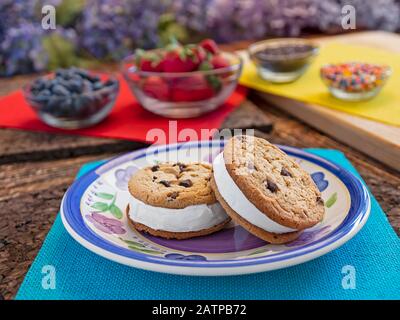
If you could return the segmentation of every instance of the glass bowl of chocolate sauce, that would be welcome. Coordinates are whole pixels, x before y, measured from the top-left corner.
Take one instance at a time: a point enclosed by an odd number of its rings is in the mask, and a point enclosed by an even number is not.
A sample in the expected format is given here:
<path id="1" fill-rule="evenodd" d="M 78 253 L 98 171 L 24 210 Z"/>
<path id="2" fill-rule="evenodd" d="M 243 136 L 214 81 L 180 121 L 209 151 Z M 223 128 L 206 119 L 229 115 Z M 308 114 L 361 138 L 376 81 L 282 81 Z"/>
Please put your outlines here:
<path id="1" fill-rule="evenodd" d="M 257 42 L 249 46 L 248 50 L 251 60 L 255 63 L 258 72 L 261 77 L 266 80 L 275 83 L 288 83 L 297 80 L 307 69 L 319 51 L 319 46 L 312 41 L 299 38 L 282 38 L 278 39 L 273 39 Z"/>

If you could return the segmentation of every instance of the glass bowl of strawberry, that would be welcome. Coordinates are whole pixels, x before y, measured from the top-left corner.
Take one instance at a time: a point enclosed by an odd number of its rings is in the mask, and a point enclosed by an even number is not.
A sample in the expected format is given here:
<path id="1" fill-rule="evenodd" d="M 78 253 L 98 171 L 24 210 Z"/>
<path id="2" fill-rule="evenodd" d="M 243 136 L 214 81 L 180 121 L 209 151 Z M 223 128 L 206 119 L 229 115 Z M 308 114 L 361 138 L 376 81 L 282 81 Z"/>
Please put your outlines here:
<path id="1" fill-rule="evenodd" d="M 242 60 L 237 54 L 221 51 L 213 40 L 207 39 L 197 44 L 184 45 L 174 42 L 162 48 L 145 51 L 139 49 L 132 55 L 127 57 L 123 60 L 121 68 L 124 76 L 134 94 L 144 108 L 151 112 L 165 117 L 176 118 L 188 118 L 198 116 L 216 109 L 230 96 L 236 87 L 242 68 Z"/>

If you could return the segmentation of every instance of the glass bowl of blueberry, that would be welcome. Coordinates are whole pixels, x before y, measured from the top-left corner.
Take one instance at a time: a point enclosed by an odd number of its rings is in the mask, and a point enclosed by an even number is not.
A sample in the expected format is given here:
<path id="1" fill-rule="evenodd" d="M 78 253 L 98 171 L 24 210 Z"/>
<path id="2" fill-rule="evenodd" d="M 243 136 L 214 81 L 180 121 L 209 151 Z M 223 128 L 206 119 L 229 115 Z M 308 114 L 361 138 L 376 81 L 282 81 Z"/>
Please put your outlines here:
<path id="1" fill-rule="evenodd" d="M 114 105 L 119 89 L 119 83 L 117 79 L 110 76 L 105 77 L 90 73 L 82 69 L 73 67 L 68 69 L 59 69 L 52 75 L 38 78 L 24 88 L 24 94 L 27 101 L 45 123 L 51 126 L 64 129 L 76 129 L 91 126 L 100 122 L 109 114 Z"/>

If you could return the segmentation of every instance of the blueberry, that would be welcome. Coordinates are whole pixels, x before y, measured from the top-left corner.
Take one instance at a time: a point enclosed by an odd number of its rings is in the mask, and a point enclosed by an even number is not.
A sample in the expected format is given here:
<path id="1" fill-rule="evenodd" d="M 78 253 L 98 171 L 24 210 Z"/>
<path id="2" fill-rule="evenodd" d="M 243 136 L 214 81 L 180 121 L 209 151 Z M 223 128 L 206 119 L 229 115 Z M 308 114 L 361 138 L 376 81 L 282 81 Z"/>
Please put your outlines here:
<path id="1" fill-rule="evenodd" d="M 73 95 L 75 96 L 72 97 L 71 108 L 76 114 L 78 114 L 81 108 L 81 101 L 80 96 Z"/>
<path id="2" fill-rule="evenodd" d="M 57 85 L 56 85 L 52 87 L 52 91 L 53 93 L 58 95 L 65 96 L 70 95 L 70 93 L 63 85 L 59 84 Z"/>
<path id="3" fill-rule="evenodd" d="M 86 79 L 93 83 L 100 81 L 100 78 L 97 76 L 88 75 L 87 74 Z"/>
<path id="4" fill-rule="evenodd" d="M 62 98 L 55 96 L 51 96 L 48 101 L 46 107 L 47 110 L 55 111 L 53 110 L 56 109 L 60 106 L 62 99 Z"/>
<path id="5" fill-rule="evenodd" d="M 33 101 L 34 101 L 39 104 L 44 104 L 48 102 L 46 101 L 48 101 L 50 97 L 48 95 L 44 95 L 41 93 L 39 94 L 34 98 L 33 97 Z"/>
<path id="6" fill-rule="evenodd" d="M 35 80 L 31 88 L 33 89 L 31 90 L 38 90 L 38 91 L 42 90 L 45 86 L 45 82 L 44 80 L 40 78 L 40 79 Z"/>
<path id="7" fill-rule="evenodd" d="M 70 80 L 68 83 L 68 89 L 72 92 L 78 93 L 82 93 L 83 89 L 83 85 L 82 81 L 74 80 Z"/>
<path id="8" fill-rule="evenodd" d="M 74 76 L 74 72 L 71 72 L 71 70 L 67 70 L 69 71 L 65 73 L 63 79 L 68 80 L 69 80 Z"/>
<path id="9" fill-rule="evenodd" d="M 85 106 L 93 102 L 93 97 L 87 94 L 82 94 L 81 98 L 82 100 L 83 106 Z"/>
<path id="10" fill-rule="evenodd" d="M 75 74 L 81 76 L 83 78 L 87 78 L 89 76 L 88 72 L 82 69 L 76 69 Z"/>
<path id="11" fill-rule="evenodd" d="M 75 72 L 74 71 L 72 78 L 73 79 L 79 79 L 81 80 L 85 77 L 82 77 L 79 73 Z"/>
<path id="12" fill-rule="evenodd" d="M 103 88 L 103 83 L 100 81 L 98 81 L 92 84 L 94 85 L 92 86 L 93 90 L 98 90 L 102 88 Z"/>
<path id="13" fill-rule="evenodd" d="M 84 101 L 82 100 L 81 96 L 77 96 L 73 99 L 72 104 L 72 109 L 77 113 L 81 111 L 84 105 Z"/>
<path id="14" fill-rule="evenodd" d="M 50 80 L 49 79 L 50 86 L 51 88 L 55 86 L 60 84 L 59 78 L 54 78 Z"/>
<path id="15" fill-rule="evenodd" d="M 84 81 L 83 79 L 83 91 L 92 91 L 92 84 L 89 80 L 85 79 Z"/>
<path id="16" fill-rule="evenodd" d="M 65 99 L 60 103 L 60 108 L 63 112 L 64 114 L 69 116 L 73 116 L 75 113 L 72 107 L 72 100 L 70 97 Z"/>
<path id="17" fill-rule="evenodd" d="M 55 73 L 55 76 L 58 77 L 63 77 L 66 71 L 65 69 L 57 69 Z"/>
<path id="18" fill-rule="evenodd" d="M 41 91 L 40 90 L 40 94 L 46 96 L 50 96 L 51 94 L 50 90 L 46 89 L 45 89 Z"/>
<path id="19" fill-rule="evenodd" d="M 104 86 L 114 86 L 117 82 L 116 80 L 112 80 L 111 79 L 107 80 L 104 84 Z"/>
<path id="20" fill-rule="evenodd" d="M 52 86 L 52 81 L 48 81 L 50 80 L 46 81 L 44 85 L 44 89 L 50 90 Z"/>

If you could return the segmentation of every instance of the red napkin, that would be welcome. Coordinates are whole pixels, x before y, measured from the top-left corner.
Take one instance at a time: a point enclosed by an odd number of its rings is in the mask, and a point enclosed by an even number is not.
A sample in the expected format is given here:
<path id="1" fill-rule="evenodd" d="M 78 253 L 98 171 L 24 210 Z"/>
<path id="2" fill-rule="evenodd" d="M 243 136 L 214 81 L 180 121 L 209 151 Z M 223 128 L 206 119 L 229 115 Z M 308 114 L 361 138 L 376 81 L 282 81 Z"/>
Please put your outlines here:
<path id="1" fill-rule="evenodd" d="M 95 126 L 89 128 L 74 130 L 66 130 L 58 129 L 48 126 L 41 121 L 25 100 L 21 90 L 12 93 L 0 99 L 0 127 L 4 127 L 40 131 L 83 135 L 107 138 L 112 138 L 133 140 L 147 142 L 170 143 L 187 139 L 178 139 L 179 135 L 174 134 L 180 132 L 184 129 L 194 129 L 189 134 L 195 132 L 199 138 L 198 141 L 202 138 L 201 133 L 203 128 L 203 139 L 208 139 L 208 137 L 204 137 L 204 130 L 210 130 L 219 128 L 226 116 L 234 110 L 245 99 L 247 91 L 246 87 L 238 86 L 236 90 L 226 102 L 221 107 L 214 111 L 197 118 L 173 120 L 152 114 L 141 107 L 130 90 L 125 80 L 120 77 L 120 92 L 117 98 L 115 106 L 109 116 L 102 122 Z M 161 129 L 162 131 L 152 131 L 153 133 L 164 132 L 166 136 L 166 141 L 161 141 L 153 136 L 151 137 L 146 137 L 150 129 Z M 188 130 L 182 132 L 187 134 Z"/>

